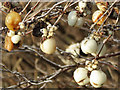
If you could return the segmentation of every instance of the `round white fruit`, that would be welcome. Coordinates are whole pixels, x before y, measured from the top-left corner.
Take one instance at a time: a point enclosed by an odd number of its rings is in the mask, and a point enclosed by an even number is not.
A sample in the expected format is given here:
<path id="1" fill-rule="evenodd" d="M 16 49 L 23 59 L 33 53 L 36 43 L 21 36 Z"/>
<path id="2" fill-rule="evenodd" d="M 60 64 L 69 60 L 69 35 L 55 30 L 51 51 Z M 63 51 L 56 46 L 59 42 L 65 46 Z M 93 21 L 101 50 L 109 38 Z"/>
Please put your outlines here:
<path id="1" fill-rule="evenodd" d="M 82 27 L 84 23 L 84 18 L 83 17 L 79 17 L 77 20 L 76 25 L 75 23 L 75 27 Z"/>
<path id="2" fill-rule="evenodd" d="M 81 43 L 81 50 L 86 54 L 91 53 L 95 53 L 97 49 L 97 42 L 93 39 L 84 39 Z"/>
<path id="3" fill-rule="evenodd" d="M 77 83 L 79 85 L 84 85 L 88 83 L 89 83 L 89 79 L 87 75 L 88 71 L 87 69 L 83 68 L 79 67 L 81 68 L 79 68 L 74 71 L 74 76 L 73 74 L 74 79 Z"/>
<path id="4" fill-rule="evenodd" d="M 55 52 L 56 48 L 56 42 L 54 38 L 49 38 L 51 39 L 46 39 L 46 40 L 42 42 L 44 43 L 40 43 L 40 47 L 43 52 L 47 54 L 53 54 Z"/>
<path id="5" fill-rule="evenodd" d="M 93 87 L 98 88 L 102 86 L 105 82 L 107 80 L 107 76 L 106 75 L 103 71 L 99 70 L 93 70 L 91 73 L 90 78 L 90 82 Z"/>
<path id="6" fill-rule="evenodd" d="M 82 17 L 78 17 L 77 15 L 77 11 L 71 11 L 68 16 L 68 23 L 70 26 L 79 27 L 83 26 L 84 22 L 84 18 Z"/>
<path id="7" fill-rule="evenodd" d="M 83 12 L 85 7 L 86 7 L 86 2 L 80 1 L 78 4 L 80 12 Z"/>
<path id="8" fill-rule="evenodd" d="M 21 36 L 19 35 L 15 35 L 11 37 L 11 41 L 15 44 L 17 44 L 20 40 L 21 42 Z"/>
<path id="9" fill-rule="evenodd" d="M 20 25 L 20 29 L 24 29 L 25 28 L 25 24 L 22 22 L 20 22 L 19 25 Z"/>
<path id="10" fill-rule="evenodd" d="M 11 37 L 15 35 L 15 31 L 9 30 L 7 34 L 10 38 Z"/>

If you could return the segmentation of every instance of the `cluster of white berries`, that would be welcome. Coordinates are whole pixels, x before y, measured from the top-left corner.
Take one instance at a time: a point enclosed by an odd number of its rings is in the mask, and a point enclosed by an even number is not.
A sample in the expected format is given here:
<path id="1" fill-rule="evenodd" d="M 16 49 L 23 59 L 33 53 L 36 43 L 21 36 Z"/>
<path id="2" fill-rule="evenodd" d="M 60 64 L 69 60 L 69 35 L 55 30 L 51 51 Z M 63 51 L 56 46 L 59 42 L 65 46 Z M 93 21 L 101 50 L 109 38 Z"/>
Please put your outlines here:
<path id="1" fill-rule="evenodd" d="M 99 41 L 96 41 L 95 38 L 92 37 L 86 38 L 81 42 L 81 49 L 85 54 L 90 54 L 94 56 L 96 56 L 99 53 L 99 56 L 101 56 L 104 55 L 106 53 L 106 45 L 103 46 L 102 51 L 101 48 L 103 44 L 103 42 L 98 39 L 97 40 L 99 40 Z M 100 50 L 101 50 L 101 51 Z M 100 53 L 99 53 L 100 52 Z"/>
<path id="2" fill-rule="evenodd" d="M 17 44 L 21 41 L 22 37 L 21 39 L 21 33 L 19 31 L 17 35 L 15 35 L 15 31 L 9 30 L 10 31 L 6 34 L 10 37 L 11 37 L 11 42 L 12 40 L 13 44 Z"/>
<path id="3" fill-rule="evenodd" d="M 68 16 L 68 24 L 71 26 L 80 28 L 82 25 L 83 27 L 83 25 L 85 21 L 84 17 L 82 17 L 87 15 L 84 13 L 83 13 L 85 8 L 87 4 L 86 5 L 86 0 L 82 1 L 79 1 L 78 6 L 75 7 L 76 11 L 71 11 Z M 82 15 L 79 15 L 80 14 Z"/>
<path id="4" fill-rule="evenodd" d="M 79 27 L 83 26 L 84 22 L 84 18 L 79 16 L 79 18 L 77 14 L 78 14 L 77 11 L 71 11 L 68 16 L 68 24 L 71 26 L 75 27 Z"/>
<path id="5" fill-rule="evenodd" d="M 89 83 L 94 87 L 96 88 L 100 88 L 105 82 L 107 80 L 107 76 L 106 75 L 102 70 L 98 69 L 97 68 L 97 64 L 94 60 L 94 63 L 87 62 L 86 61 L 87 65 L 85 68 L 81 67 L 77 68 L 74 72 L 74 76 L 73 74 L 74 79 L 77 83 L 79 85 L 85 85 Z M 90 68 L 94 68 L 95 69 L 91 69 L 88 67 L 93 66 Z"/>
<path id="6" fill-rule="evenodd" d="M 84 15 L 85 17 L 86 15 L 86 13 L 84 11 L 87 5 L 86 1 L 87 3 L 87 0 L 82 0 L 84 1 L 79 1 L 78 4 L 79 5 L 75 7 L 76 10 L 75 11 L 71 11 L 68 16 L 68 24 L 71 26 L 80 28 L 81 27 L 82 27 L 85 21 Z"/>
<path id="7" fill-rule="evenodd" d="M 55 30 L 57 30 L 57 27 L 56 26 L 52 26 L 49 22 L 45 22 L 48 24 L 47 28 L 43 28 L 42 30 L 43 34 L 42 37 L 42 41 L 40 43 L 40 47 L 43 52 L 47 54 L 53 54 L 55 52 L 56 48 L 56 42 L 54 37 L 53 36 Z"/>
<path id="8" fill-rule="evenodd" d="M 85 64 L 85 68 L 89 70 L 90 71 L 94 70 L 98 68 L 98 61 L 97 60 L 94 60 L 90 61 L 86 61 Z"/>

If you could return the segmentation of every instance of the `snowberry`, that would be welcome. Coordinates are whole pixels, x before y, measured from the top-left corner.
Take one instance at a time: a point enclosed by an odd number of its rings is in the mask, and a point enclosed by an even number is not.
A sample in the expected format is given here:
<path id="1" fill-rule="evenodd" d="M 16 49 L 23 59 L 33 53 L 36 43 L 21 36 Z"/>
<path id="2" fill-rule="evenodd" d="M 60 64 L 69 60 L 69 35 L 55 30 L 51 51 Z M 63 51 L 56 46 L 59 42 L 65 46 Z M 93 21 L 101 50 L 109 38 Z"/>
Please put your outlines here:
<path id="1" fill-rule="evenodd" d="M 19 22 L 21 22 L 21 20 L 22 20 L 20 15 L 18 15 L 20 14 L 14 11 L 10 11 L 12 12 L 8 13 L 5 19 L 5 23 L 8 29 L 11 30 L 15 31 L 19 29 L 20 27 L 19 26 Z"/>
<path id="2" fill-rule="evenodd" d="M 15 35 L 11 37 L 11 41 L 15 44 L 18 44 L 19 41 L 21 41 L 21 36 L 19 35 Z"/>
<path id="3" fill-rule="evenodd" d="M 93 39 L 86 39 L 88 38 L 84 39 L 81 43 L 81 50 L 86 54 L 91 53 L 95 53 L 97 49 L 97 42 Z"/>
<path id="4" fill-rule="evenodd" d="M 79 85 L 84 85 L 88 83 L 89 83 L 89 79 L 87 74 L 88 72 L 88 70 L 84 68 L 80 68 L 82 67 L 79 68 L 74 71 L 74 76 L 73 74 L 74 79 L 77 83 Z"/>
<path id="5" fill-rule="evenodd" d="M 77 11 L 71 11 L 68 16 L 68 23 L 70 26 L 79 27 L 83 26 L 84 22 L 84 18 L 82 17 L 78 17 L 77 15 Z"/>
<path id="6" fill-rule="evenodd" d="M 43 52 L 47 54 L 53 54 L 55 52 L 56 48 L 56 42 L 54 38 L 51 38 L 47 39 L 41 43 L 40 42 L 40 47 Z"/>
<path id="7" fill-rule="evenodd" d="M 98 88 L 102 86 L 105 82 L 107 80 L 107 76 L 106 75 L 103 71 L 99 70 L 93 70 L 91 73 L 90 78 L 90 82 L 93 87 Z"/>
<path id="8" fill-rule="evenodd" d="M 9 30 L 7 33 L 8 36 L 11 37 L 15 35 L 15 31 Z"/>
<path id="9" fill-rule="evenodd" d="M 20 25 L 20 29 L 24 29 L 25 28 L 25 24 L 22 22 L 20 22 L 19 25 Z"/>
<path id="10" fill-rule="evenodd" d="M 78 4 L 80 12 L 83 12 L 85 7 L 86 7 L 86 2 L 80 1 Z"/>
<path id="11" fill-rule="evenodd" d="M 103 12 L 99 10 L 98 10 L 94 12 L 92 16 L 93 23 L 94 22 L 96 22 L 103 14 Z M 99 20 L 97 24 L 100 25 L 103 23 L 106 17 L 107 16 L 103 16 L 102 19 Z"/>

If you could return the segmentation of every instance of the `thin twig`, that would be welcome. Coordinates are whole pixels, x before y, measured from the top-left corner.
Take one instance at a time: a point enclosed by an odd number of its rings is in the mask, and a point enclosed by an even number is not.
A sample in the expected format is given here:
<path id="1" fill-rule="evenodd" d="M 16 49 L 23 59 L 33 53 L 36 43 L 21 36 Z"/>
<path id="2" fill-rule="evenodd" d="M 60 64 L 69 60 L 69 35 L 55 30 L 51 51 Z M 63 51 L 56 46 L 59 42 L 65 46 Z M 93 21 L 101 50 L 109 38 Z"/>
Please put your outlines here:
<path id="1" fill-rule="evenodd" d="M 102 46 L 101 46 L 99 51 L 97 55 L 95 55 L 99 57 L 99 55 L 101 52 L 105 44 L 112 35 L 109 35 L 107 39 L 105 39 L 105 40 L 102 44 Z"/>
<path id="2" fill-rule="evenodd" d="M 105 19 L 97 31 L 98 33 L 100 30 L 103 26 L 108 18 L 112 12 L 113 8 L 112 7 L 109 13 L 106 17 Z"/>
<path id="3" fill-rule="evenodd" d="M 36 7 L 40 2 L 40 0 L 38 0 L 38 1 L 31 9 L 26 15 L 22 21 L 23 23 L 27 17 Z"/>
<path id="4" fill-rule="evenodd" d="M 51 65 L 57 68 L 62 68 L 62 66 L 54 62 L 53 62 L 46 58 L 42 55 L 36 50 L 35 50 L 32 48 L 26 45 L 22 46 L 30 50 L 35 52 L 36 53 L 47 62 Z"/>
<path id="5" fill-rule="evenodd" d="M 65 0 L 61 1 L 55 4 L 51 7 L 49 11 L 48 11 L 43 15 L 37 17 L 36 19 L 39 19 L 44 17 L 48 14 L 58 5 L 63 3 L 67 1 L 68 0 Z"/>
<path id="6" fill-rule="evenodd" d="M 22 11 L 19 13 L 20 15 L 24 12 L 31 2 L 31 0 L 28 1 L 28 2 Z"/>

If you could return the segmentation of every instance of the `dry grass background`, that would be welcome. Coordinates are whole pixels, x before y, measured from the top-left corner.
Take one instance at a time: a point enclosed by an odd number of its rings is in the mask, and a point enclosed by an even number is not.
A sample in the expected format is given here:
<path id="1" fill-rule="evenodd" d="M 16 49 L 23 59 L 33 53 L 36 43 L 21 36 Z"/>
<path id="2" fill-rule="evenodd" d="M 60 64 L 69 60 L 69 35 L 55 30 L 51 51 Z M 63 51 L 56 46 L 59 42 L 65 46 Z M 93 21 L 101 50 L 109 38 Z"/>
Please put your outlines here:
<path id="1" fill-rule="evenodd" d="M 2 53 L 2 62 L 6 67 L 12 71 L 17 71 L 24 75 L 30 80 L 34 80 L 39 81 L 40 77 L 45 76 L 43 75 L 48 75 L 56 71 L 56 68 L 52 66 L 41 58 L 35 53 L 31 51 L 27 52 L 7 52 L 3 50 L 1 53 Z M 73 43 L 80 42 L 85 37 L 88 35 L 88 32 L 84 30 L 68 26 L 67 21 L 65 22 L 61 20 L 60 20 L 58 24 L 59 26 L 58 30 L 55 33 L 55 38 L 57 42 L 57 47 L 62 48 L 60 49 L 65 50 L 69 45 Z M 63 73 L 54 78 L 52 83 L 47 83 L 45 87 L 46 88 L 75 88 L 79 87 L 73 79 L 73 78 L 72 74 L 75 69 L 74 67 L 73 69 Z M 112 68 L 108 67 L 109 66 L 102 65 L 102 69 L 107 75 L 108 79 L 104 86 L 102 87 L 107 88 L 118 88 L 118 79 L 120 75 L 117 71 Z M 10 86 L 15 85 L 19 82 L 22 82 L 23 80 L 16 78 L 14 75 L 7 72 L 2 72 L 2 87 L 8 87 Z M 24 36 L 23 43 L 24 45 L 33 46 L 39 48 L 40 37 L 35 37 L 31 34 Z M 116 51 L 120 51 L 120 44 L 112 41 L 112 40 L 107 42 L 107 53 L 116 52 Z M 64 65 L 64 64 L 58 57 L 55 53 L 51 55 L 47 55 L 42 52 L 39 50 L 41 54 L 48 58 L 48 59 L 57 63 L 57 64 Z M 52 2 L 41 2 L 38 7 L 38 8 L 35 9 L 33 13 L 34 13 L 40 9 L 42 9 L 50 7 L 55 3 Z M 103 59 L 109 61 L 114 64 L 119 66 L 118 63 L 118 62 L 120 59 L 119 55 L 118 57 L 114 57 Z M 11 3 L 16 6 L 20 6 L 23 9 L 26 4 L 26 2 L 20 2 L 16 3 L 12 2 Z M 34 5 L 35 3 L 36 2 L 32 2 L 22 15 L 23 18 L 30 9 L 30 7 Z M 120 32 L 118 31 L 114 34 L 115 38 L 120 39 Z M 5 26 L 4 21 L 6 15 L 4 13 L 2 16 L 2 26 Z M 4 44 L 4 38 L 6 34 L 7 33 L 2 33 L 3 41 Z M 32 86 L 29 88 L 37 88 L 41 87 L 40 85 L 38 86 Z M 63 19 L 67 20 L 66 15 L 64 15 Z M 88 16 L 89 21 L 91 19 L 91 15 Z M 55 19 L 54 19 L 50 21 L 52 22 L 50 23 L 54 23 Z M 25 85 L 20 86 L 23 88 L 27 86 Z M 88 27 L 85 23 L 83 27 Z M 72 6 L 70 9 L 74 9 Z M 92 22 L 89 22 L 90 26 Z"/>

